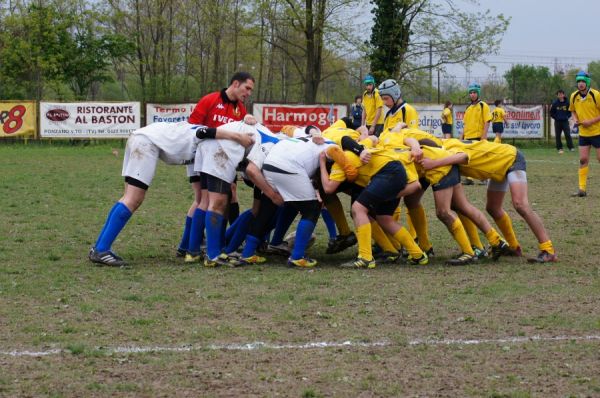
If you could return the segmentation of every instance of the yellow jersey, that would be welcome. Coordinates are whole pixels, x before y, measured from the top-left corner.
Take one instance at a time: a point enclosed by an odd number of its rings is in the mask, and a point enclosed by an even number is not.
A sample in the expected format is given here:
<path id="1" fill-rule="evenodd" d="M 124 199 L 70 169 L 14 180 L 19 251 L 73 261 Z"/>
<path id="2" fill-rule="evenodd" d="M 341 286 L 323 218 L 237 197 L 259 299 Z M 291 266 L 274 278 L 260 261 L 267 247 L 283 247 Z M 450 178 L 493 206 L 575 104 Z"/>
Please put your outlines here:
<path id="1" fill-rule="evenodd" d="M 452 169 L 452 165 L 447 165 L 434 168 L 429 170 L 425 170 L 419 163 L 415 164 L 418 175 L 420 178 L 424 178 L 432 185 L 439 183 L 441 179 L 445 177 Z M 446 150 L 446 149 L 427 146 L 422 146 L 423 154 L 424 157 L 435 160 L 444 158 L 452 155 L 453 153 Z"/>
<path id="2" fill-rule="evenodd" d="M 337 145 L 341 147 L 341 141 L 343 137 L 348 136 L 355 140 L 359 140 L 360 134 L 358 131 L 348 128 L 343 120 L 341 119 L 332 124 L 332 125 L 322 132 L 322 136 L 326 139 L 332 141 Z"/>
<path id="3" fill-rule="evenodd" d="M 450 108 L 444 108 L 441 115 L 441 120 L 443 124 L 453 124 L 453 116 L 452 112 Z"/>
<path id="4" fill-rule="evenodd" d="M 373 93 L 368 93 L 366 90 L 363 94 L 362 103 L 365 114 L 365 124 L 369 126 L 379 124 L 383 124 L 384 119 L 383 102 L 377 89 L 373 89 Z M 375 116 L 376 112 L 380 107 L 381 111 L 379 119 L 375 123 Z"/>
<path id="5" fill-rule="evenodd" d="M 500 107 L 496 107 L 492 113 L 492 123 L 504 123 L 505 121 L 505 111 L 504 109 Z"/>
<path id="6" fill-rule="evenodd" d="M 407 170 L 407 184 L 417 180 L 418 176 L 410 155 L 410 151 L 397 152 L 393 150 L 379 147 L 372 147 L 372 141 L 368 139 L 359 142 L 363 145 L 371 152 L 371 159 L 367 164 L 363 164 L 358 156 L 349 151 L 345 151 L 347 162 L 353 166 L 358 170 L 358 176 L 354 182 L 356 184 L 363 187 L 368 185 L 372 177 L 391 161 L 400 161 L 405 166 L 410 165 L 411 170 Z M 346 180 L 346 176 L 343 169 L 338 163 L 334 163 L 331 170 L 330 176 L 330 180 L 335 181 L 342 182 Z"/>
<path id="7" fill-rule="evenodd" d="M 460 171 L 462 175 L 480 180 L 491 179 L 498 182 L 502 182 L 505 178 L 508 170 L 514 163 L 516 158 L 517 150 L 514 146 L 507 144 L 500 144 L 488 141 L 466 141 L 455 139 L 444 139 L 443 144 L 444 148 L 453 153 L 465 153 L 468 157 L 468 163 L 459 165 Z"/>
<path id="8" fill-rule="evenodd" d="M 480 100 L 474 104 L 470 104 L 466 109 L 464 116 L 464 139 L 479 139 L 487 137 L 487 131 L 483 131 L 485 123 L 490 122 L 492 118 L 491 112 L 489 106 L 483 101 Z"/>
<path id="9" fill-rule="evenodd" d="M 591 87 L 587 94 L 583 98 L 578 90 L 571 94 L 570 99 L 569 111 L 575 112 L 579 121 L 588 120 L 600 116 L 600 92 L 592 88 Z M 587 127 L 580 125 L 579 128 L 579 135 L 583 137 L 588 137 L 600 135 L 600 121 L 599 121 Z"/>
<path id="10" fill-rule="evenodd" d="M 418 113 L 414 107 L 405 102 L 398 107 L 395 106 L 389 110 L 385 116 L 384 122 L 384 126 L 383 130 L 386 131 L 393 129 L 398 123 L 402 122 L 406 123 L 408 127 L 413 128 L 418 128 L 419 124 Z"/>
<path id="11" fill-rule="evenodd" d="M 406 137 L 413 138 L 419 141 L 426 139 L 433 141 L 437 145 L 441 147 L 442 145 L 442 140 L 432 134 L 422 130 L 415 128 L 409 128 L 401 130 L 401 133 Z"/>

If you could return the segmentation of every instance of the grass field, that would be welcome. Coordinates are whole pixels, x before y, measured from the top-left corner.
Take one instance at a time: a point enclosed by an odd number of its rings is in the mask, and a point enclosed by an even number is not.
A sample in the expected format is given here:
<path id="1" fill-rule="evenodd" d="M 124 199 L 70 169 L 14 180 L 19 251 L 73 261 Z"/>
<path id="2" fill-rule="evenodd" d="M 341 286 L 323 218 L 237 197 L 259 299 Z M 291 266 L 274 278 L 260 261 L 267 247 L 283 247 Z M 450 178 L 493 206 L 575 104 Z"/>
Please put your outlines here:
<path id="1" fill-rule="evenodd" d="M 116 157 L 109 145 L 76 146 L 0 145 L 0 396 L 153 396 L 201 396 L 370 397 L 393 396 L 448 397 L 600 397 L 600 268 L 598 264 L 600 225 L 600 165 L 591 164 L 588 198 L 570 199 L 569 194 L 576 190 L 577 153 L 556 154 L 554 150 L 535 147 L 523 149 L 528 161 L 530 200 L 543 219 L 559 254 L 560 262 L 549 266 L 530 265 L 518 257 L 452 269 L 443 262 L 456 252 L 455 244 L 434 214 L 430 192 L 425 195 L 431 236 L 437 255 L 428 266 L 389 265 L 366 271 L 340 270 L 336 265 L 355 256 L 353 249 L 332 257 L 323 254 L 327 239 L 321 222 L 318 227 L 318 243 L 309 253 L 320 261 L 318 268 L 308 271 L 286 268 L 280 258 L 263 265 L 236 269 L 185 266 L 174 254 L 191 196 L 183 168 L 161 165 L 145 202 L 112 247 L 132 265 L 125 269 L 93 267 L 86 256 L 100 229 L 111 206 L 122 193 L 122 148 Z M 506 206 L 527 256 L 538 254 L 535 239 L 507 201 Z M 481 208 L 485 187 L 466 187 L 470 199 Z M 248 203 L 249 191 L 241 187 L 242 203 Z M 332 347 L 315 347 L 318 342 L 338 343 Z M 259 341 L 263 346 L 244 346 Z"/>

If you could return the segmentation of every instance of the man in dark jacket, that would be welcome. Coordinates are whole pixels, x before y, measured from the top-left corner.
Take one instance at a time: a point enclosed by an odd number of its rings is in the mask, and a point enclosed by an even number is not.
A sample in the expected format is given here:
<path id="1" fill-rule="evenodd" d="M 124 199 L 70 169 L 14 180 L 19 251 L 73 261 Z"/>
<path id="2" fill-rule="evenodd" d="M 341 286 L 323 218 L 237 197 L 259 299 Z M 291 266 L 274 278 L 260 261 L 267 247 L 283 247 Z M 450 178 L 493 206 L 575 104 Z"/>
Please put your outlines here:
<path id="1" fill-rule="evenodd" d="M 564 91 L 561 89 L 556 92 L 557 98 L 553 102 L 551 106 L 550 113 L 551 117 L 554 119 L 556 146 L 559 154 L 563 154 L 563 147 L 561 139 L 561 134 L 563 131 L 569 151 L 574 151 L 569 124 L 569 118 L 571 117 L 571 113 L 569 110 L 569 101 L 566 97 Z"/>

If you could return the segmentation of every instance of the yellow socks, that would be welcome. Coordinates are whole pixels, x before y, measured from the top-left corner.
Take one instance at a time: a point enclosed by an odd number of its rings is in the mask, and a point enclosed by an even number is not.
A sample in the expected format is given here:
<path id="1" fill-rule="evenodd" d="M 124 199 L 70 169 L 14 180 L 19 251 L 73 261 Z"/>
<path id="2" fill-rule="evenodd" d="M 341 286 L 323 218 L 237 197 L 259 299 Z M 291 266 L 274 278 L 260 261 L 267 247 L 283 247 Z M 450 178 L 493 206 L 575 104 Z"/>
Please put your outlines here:
<path id="1" fill-rule="evenodd" d="M 473 256 L 474 252 L 471 246 L 469 239 L 463 226 L 460 219 L 456 218 L 453 223 L 449 230 L 452 235 L 460 247 L 462 252 Z"/>
<path id="2" fill-rule="evenodd" d="M 356 227 L 356 233 L 358 245 L 358 256 L 368 261 L 373 260 L 371 241 L 371 223 L 367 223 Z"/>
<path id="3" fill-rule="evenodd" d="M 492 228 L 486 233 L 485 234 L 486 238 L 492 247 L 493 246 L 497 246 L 500 242 L 501 238 L 497 231 L 493 228 Z"/>
<path id="4" fill-rule="evenodd" d="M 516 249 L 520 246 L 515 234 L 510 217 L 505 211 L 501 218 L 494 220 L 502 233 L 503 236 L 506 241 L 511 249 Z"/>
<path id="5" fill-rule="evenodd" d="M 388 252 L 397 253 L 396 247 L 392 243 L 386 234 L 381 227 L 376 221 L 371 221 L 371 230 L 372 236 L 378 246 L 384 251 Z"/>
<path id="6" fill-rule="evenodd" d="M 402 226 L 399 231 L 394 234 L 393 238 L 401 243 L 401 244 L 407 251 L 412 258 L 420 258 L 424 253 L 415 242 L 408 231 Z"/>
<path id="7" fill-rule="evenodd" d="M 419 245 L 422 250 L 425 251 L 429 250 L 432 246 L 428 234 L 428 228 L 426 215 L 424 207 L 420 204 L 417 208 L 407 209 L 413 226 L 416 231 L 416 235 L 419 240 Z"/>
<path id="8" fill-rule="evenodd" d="M 586 167 L 580 167 L 578 171 L 579 189 L 582 191 L 586 191 L 587 185 L 587 179 L 589 171 L 589 166 L 584 166 Z"/>
<path id="9" fill-rule="evenodd" d="M 550 254 L 555 254 L 555 251 L 552 243 L 549 239 L 548 241 L 540 243 L 539 246 L 540 251 L 545 251 Z"/>
<path id="10" fill-rule="evenodd" d="M 327 209 L 331 215 L 338 229 L 340 235 L 347 235 L 351 233 L 347 220 L 344 213 L 343 207 L 339 198 L 335 195 L 331 195 L 326 199 L 325 205 Z"/>
<path id="11" fill-rule="evenodd" d="M 483 245 L 481 241 L 478 233 L 477 226 L 467 217 L 461 214 L 458 214 L 460 220 L 467 234 L 470 241 L 471 245 L 476 247 L 483 250 Z"/>
<path id="12" fill-rule="evenodd" d="M 408 231 L 413 239 L 417 238 L 417 233 L 416 231 L 409 212 L 407 211 L 407 217 L 406 215 L 407 227 Z"/>
<path id="13" fill-rule="evenodd" d="M 495 137 L 493 142 L 496 143 L 501 143 L 501 137 L 499 136 L 497 136 Z"/>

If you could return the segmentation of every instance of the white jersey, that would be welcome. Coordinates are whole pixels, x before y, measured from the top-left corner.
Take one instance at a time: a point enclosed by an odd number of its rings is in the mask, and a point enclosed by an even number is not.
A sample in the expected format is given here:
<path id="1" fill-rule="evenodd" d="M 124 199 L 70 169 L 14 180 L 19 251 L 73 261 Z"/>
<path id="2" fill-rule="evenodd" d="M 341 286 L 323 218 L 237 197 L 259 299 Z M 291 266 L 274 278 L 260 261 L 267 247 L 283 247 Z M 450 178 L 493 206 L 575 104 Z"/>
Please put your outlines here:
<path id="1" fill-rule="evenodd" d="M 159 150 L 159 158 L 168 164 L 188 164 L 193 162 L 197 146 L 201 141 L 196 136 L 196 131 L 201 125 L 194 125 L 187 122 L 170 123 L 168 122 L 157 122 L 131 132 L 131 136 L 140 135 L 147 137 Z"/>
<path id="2" fill-rule="evenodd" d="M 289 138 L 274 145 L 266 158 L 264 163 L 278 168 L 292 174 L 305 174 L 309 176 L 314 175 L 319 166 L 319 157 L 320 153 L 335 144 L 327 140 L 324 144 L 317 145 L 309 138 L 301 139 Z"/>
<path id="3" fill-rule="evenodd" d="M 234 132 L 252 134 L 254 138 L 254 143 L 251 147 L 247 148 L 232 140 L 220 139 L 211 139 L 202 141 L 198 147 L 194 169 L 196 171 L 208 174 L 227 182 L 233 182 L 235 179 L 237 167 L 242 160 L 247 159 L 255 164 L 258 168 L 262 167 L 265 156 L 261 147 L 261 135 L 255 126 L 251 126 L 242 122 L 231 122 L 220 127 Z"/>

